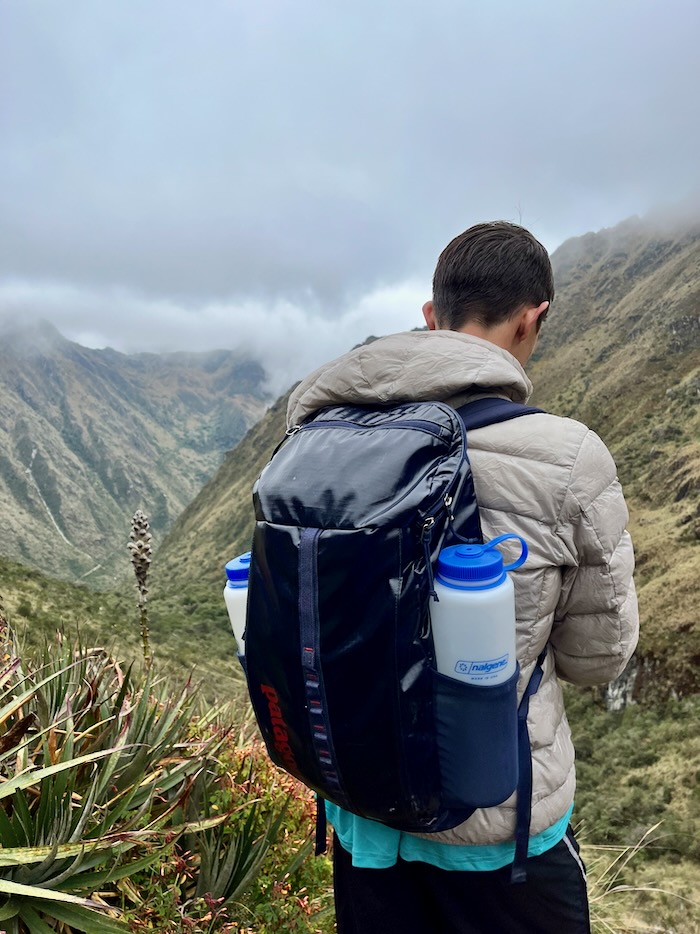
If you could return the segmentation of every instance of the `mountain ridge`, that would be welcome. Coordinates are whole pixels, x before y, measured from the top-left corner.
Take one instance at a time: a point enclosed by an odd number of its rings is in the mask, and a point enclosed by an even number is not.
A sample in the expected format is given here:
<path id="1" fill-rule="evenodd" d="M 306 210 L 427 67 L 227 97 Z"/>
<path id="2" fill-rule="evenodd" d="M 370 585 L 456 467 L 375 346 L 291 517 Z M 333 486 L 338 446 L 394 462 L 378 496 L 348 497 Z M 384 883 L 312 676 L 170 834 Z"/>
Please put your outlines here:
<path id="1" fill-rule="evenodd" d="M 0 513 L 5 531 L 2 553 L 68 579 L 89 579 L 102 587 L 113 581 L 118 564 L 111 560 L 128 534 L 130 516 L 138 507 L 148 511 L 155 529 L 163 532 L 219 466 L 224 454 L 264 412 L 269 401 L 264 390 L 266 375 L 260 363 L 234 351 L 126 355 L 112 349 L 93 350 L 67 340 L 51 325 L 45 322 L 25 327 L 16 325 L 0 328 Z"/>

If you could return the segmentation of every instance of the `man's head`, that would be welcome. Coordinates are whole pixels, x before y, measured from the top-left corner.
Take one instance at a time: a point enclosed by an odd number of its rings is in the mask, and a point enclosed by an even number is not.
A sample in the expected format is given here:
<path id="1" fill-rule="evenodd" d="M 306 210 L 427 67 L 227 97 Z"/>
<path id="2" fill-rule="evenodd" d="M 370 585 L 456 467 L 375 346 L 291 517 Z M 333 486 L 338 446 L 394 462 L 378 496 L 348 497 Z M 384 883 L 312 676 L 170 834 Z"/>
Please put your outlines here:
<path id="1" fill-rule="evenodd" d="M 530 326 L 534 329 L 534 340 L 554 294 L 553 272 L 547 250 L 523 227 L 502 220 L 473 226 L 452 240 L 440 255 L 433 278 L 433 299 L 423 307 L 430 328 L 471 332 L 490 339 L 511 351 L 519 360 L 521 355 L 510 346 L 517 326 L 517 348 L 527 339 L 529 346 L 521 348 L 531 353 Z M 522 333 L 521 323 L 525 325 L 527 335 Z"/>
<path id="2" fill-rule="evenodd" d="M 439 326 L 444 329 L 458 330 L 471 319 L 485 327 L 500 324 L 521 309 L 525 304 L 538 305 L 543 301 L 552 301 L 554 294 L 553 272 L 547 252 L 531 233 L 521 226 L 502 221 L 474 225 L 452 240 L 440 254 L 433 279 L 433 305 Z"/>

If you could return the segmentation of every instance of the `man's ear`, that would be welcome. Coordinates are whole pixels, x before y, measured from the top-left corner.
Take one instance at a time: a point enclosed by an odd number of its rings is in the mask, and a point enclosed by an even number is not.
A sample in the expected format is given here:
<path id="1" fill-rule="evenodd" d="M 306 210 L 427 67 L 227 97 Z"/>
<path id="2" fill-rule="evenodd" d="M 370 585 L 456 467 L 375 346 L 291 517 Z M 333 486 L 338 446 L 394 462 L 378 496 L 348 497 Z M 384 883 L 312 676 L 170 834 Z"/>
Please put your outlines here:
<path id="1" fill-rule="evenodd" d="M 425 320 L 429 330 L 437 330 L 437 324 L 432 300 L 429 300 L 424 304 L 422 309 Z"/>
<path id="2" fill-rule="evenodd" d="M 538 331 L 537 324 L 542 314 L 548 309 L 550 302 L 544 301 L 538 306 L 525 306 L 517 317 L 517 327 L 515 335 L 517 343 L 527 340 L 533 330 Z"/>

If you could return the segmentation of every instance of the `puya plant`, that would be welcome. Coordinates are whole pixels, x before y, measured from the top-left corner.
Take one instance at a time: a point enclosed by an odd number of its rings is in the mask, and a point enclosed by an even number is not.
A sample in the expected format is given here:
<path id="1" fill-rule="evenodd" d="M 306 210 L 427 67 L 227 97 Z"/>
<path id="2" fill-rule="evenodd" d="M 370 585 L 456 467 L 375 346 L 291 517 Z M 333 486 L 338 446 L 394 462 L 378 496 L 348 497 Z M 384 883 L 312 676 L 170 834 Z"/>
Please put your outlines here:
<path id="1" fill-rule="evenodd" d="M 192 738 L 192 695 L 189 685 L 178 695 L 171 696 L 148 675 L 139 687 L 105 651 L 76 652 L 61 639 L 38 668 L 24 666 L 18 655 L 6 649 L 0 681 L 0 928 L 11 934 L 45 934 L 52 930 L 112 933 L 129 929 L 118 917 L 119 880 L 156 863 L 173 838 L 189 828 L 176 826 L 173 819 L 207 760 L 216 750 L 214 740 Z"/>
<path id="2" fill-rule="evenodd" d="M 40 662 L 24 662 L 15 645 L 4 610 L 0 606 L 0 930 L 9 934 L 46 934 L 57 931 L 113 932 L 131 930 L 120 917 L 123 881 L 141 872 L 154 871 L 182 834 L 206 833 L 227 818 L 222 814 L 202 819 L 186 804 L 204 776 L 212 776 L 224 734 L 210 728 L 215 712 L 197 710 L 196 694 L 189 679 L 179 692 L 159 683 L 150 669 L 139 682 L 106 651 L 71 646 L 59 633 L 54 645 L 46 645 Z"/>
<path id="3" fill-rule="evenodd" d="M 129 916 L 135 932 L 158 930 L 162 934 L 208 934 L 212 932 L 249 931 L 251 920 L 255 931 L 268 929 L 260 926 L 261 901 L 268 902 L 265 892 L 281 890 L 286 880 L 314 862 L 306 860 L 311 848 L 309 832 L 312 825 L 302 820 L 301 803 L 280 772 L 280 783 L 245 727 L 237 738 L 231 727 L 231 712 L 221 711 L 218 721 L 209 728 L 224 734 L 224 741 L 214 763 L 200 773 L 176 823 L 189 828 L 176 841 L 170 858 L 163 861 L 156 870 L 145 869 L 123 891 L 132 906 Z M 285 924 L 295 905 L 286 905 L 291 910 L 283 912 L 282 924 L 269 930 L 293 930 Z"/>
<path id="4" fill-rule="evenodd" d="M 4 612 L 0 612 L 0 931 L 10 934 L 115 934 L 120 931 L 138 931 L 150 909 L 140 892 L 162 888 L 164 866 L 186 854 L 187 882 L 181 898 L 169 890 L 160 897 L 171 899 L 173 916 L 193 922 L 186 930 L 217 930 L 218 922 L 200 927 L 197 918 L 209 904 L 230 905 L 253 880 L 282 825 L 285 809 L 269 802 L 228 767 L 226 750 L 233 740 L 221 710 L 202 706 L 190 678 L 177 690 L 156 678 L 149 646 L 143 673 L 122 665 L 105 649 L 70 645 L 61 635 L 30 663 L 16 647 Z M 142 634 L 148 647 L 147 619 L 141 614 Z M 228 912 L 216 910 L 224 923 Z"/>
<path id="5" fill-rule="evenodd" d="M 131 561 L 134 571 L 138 596 L 137 605 L 139 613 L 143 655 L 146 668 L 150 670 L 153 660 L 149 631 L 148 608 L 148 585 L 152 555 L 152 537 L 148 518 L 140 509 L 132 516 L 130 538 L 128 545 Z"/>

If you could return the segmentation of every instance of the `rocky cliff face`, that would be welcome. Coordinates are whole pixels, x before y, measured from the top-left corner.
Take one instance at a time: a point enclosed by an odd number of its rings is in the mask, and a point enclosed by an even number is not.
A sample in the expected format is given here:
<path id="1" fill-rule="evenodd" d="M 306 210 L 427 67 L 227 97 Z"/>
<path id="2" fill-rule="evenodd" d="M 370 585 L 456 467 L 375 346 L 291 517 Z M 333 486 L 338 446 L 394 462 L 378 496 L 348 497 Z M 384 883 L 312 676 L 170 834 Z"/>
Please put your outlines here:
<path id="1" fill-rule="evenodd" d="M 105 585 L 113 579 L 116 567 L 123 568 L 123 552 L 131 515 L 140 507 L 150 514 L 154 529 L 165 531 L 221 463 L 223 455 L 265 411 L 264 373 L 258 364 L 230 351 L 201 354 L 121 354 L 111 350 L 90 350 L 64 339 L 50 324 L 29 328 L 6 326 L 0 334 L 0 522 L 3 530 L 0 552 L 58 576 Z"/>

